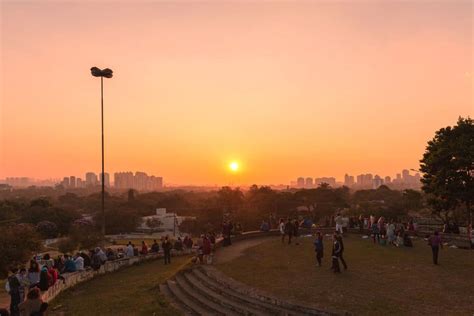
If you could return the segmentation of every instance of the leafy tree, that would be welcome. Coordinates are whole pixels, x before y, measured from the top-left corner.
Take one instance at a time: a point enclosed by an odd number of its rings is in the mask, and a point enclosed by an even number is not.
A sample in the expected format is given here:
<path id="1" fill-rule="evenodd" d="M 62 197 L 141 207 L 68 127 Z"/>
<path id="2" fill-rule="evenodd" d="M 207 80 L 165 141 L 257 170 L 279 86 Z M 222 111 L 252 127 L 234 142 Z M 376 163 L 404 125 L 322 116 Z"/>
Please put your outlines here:
<path id="1" fill-rule="evenodd" d="M 190 234 L 198 235 L 203 232 L 202 228 L 198 227 L 197 222 L 197 221 L 189 219 L 186 219 L 182 221 L 179 226 L 179 230 L 182 232 Z"/>
<path id="2" fill-rule="evenodd" d="M 75 240 L 69 237 L 68 237 L 61 239 L 58 243 L 58 249 L 61 253 L 68 254 L 72 253 L 73 251 L 77 249 L 79 245 L 78 244 L 77 240 Z"/>
<path id="3" fill-rule="evenodd" d="M 58 228 L 56 224 L 50 221 L 40 221 L 36 226 L 37 232 L 44 238 L 56 238 L 58 235 Z"/>
<path id="4" fill-rule="evenodd" d="M 0 201 L 0 221 L 5 221 L 13 219 L 18 217 L 18 206 L 11 202 L 7 200 L 3 201 Z"/>
<path id="5" fill-rule="evenodd" d="M 33 207 L 40 207 L 44 208 L 51 207 L 52 205 L 50 201 L 48 199 L 44 198 L 39 198 L 31 201 L 30 206 Z"/>
<path id="6" fill-rule="evenodd" d="M 49 206 L 45 206 L 45 204 L 35 204 L 24 211 L 22 219 L 24 221 L 36 225 L 42 221 L 49 221 L 55 223 L 57 226 L 59 234 L 67 234 L 71 226 L 72 222 L 81 217 L 78 213 L 72 210 L 67 210 L 55 207 Z"/>
<path id="7" fill-rule="evenodd" d="M 134 210 L 124 207 L 120 207 L 116 209 L 105 209 L 106 223 L 106 234 L 128 233 L 135 231 L 141 219 L 140 215 Z M 100 226 L 102 222 L 102 215 L 99 211 L 94 217 L 95 223 Z"/>
<path id="8" fill-rule="evenodd" d="M 234 189 L 230 188 L 232 187 L 224 186 L 217 193 L 218 197 L 217 198 L 218 204 L 226 210 L 224 211 L 234 211 L 239 209 L 243 204 L 244 200 L 244 196 L 242 192 L 239 188 Z"/>
<path id="9" fill-rule="evenodd" d="M 101 232 L 95 226 L 91 224 L 89 225 L 84 222 L 76 222 L 72 227 L 69 235 L 71 246 L 75 245 L 83 249 L 91 249 L 99 245 L 103 238 Z"/>
<path id="10" fill-rule="evenodd" d="M 471 118 L 464 118 L 460 117 L 456 125 L 452 127 L 448 126 L 437 131 L 433 139 L 429 141 L 422 159 L 420 161 L 420 170 L 424 173 L 421 180 L 423 184 L 422 188 L 428 195 L 428 202 L 433 209 L 433 214 L 439 217 L 445 222 L 456 218 L 456 211 L 463 210 L 461 214 L 463 218 L 468 219 L 472 224 L 472 206 L 474 198 L 474 124 Z"/>
<path id="11" fill-rule="evenodd" d="M 41 246 L 40 239 L 33 226 L 25 224 L 17 224 L 19 225 L 5 226 L 0 226 L 0 271 L 0 276 L 5 277 L 10 267 L 17 265 L 24 264 L 30 257 L 33 252 L 40 250 Z"/>

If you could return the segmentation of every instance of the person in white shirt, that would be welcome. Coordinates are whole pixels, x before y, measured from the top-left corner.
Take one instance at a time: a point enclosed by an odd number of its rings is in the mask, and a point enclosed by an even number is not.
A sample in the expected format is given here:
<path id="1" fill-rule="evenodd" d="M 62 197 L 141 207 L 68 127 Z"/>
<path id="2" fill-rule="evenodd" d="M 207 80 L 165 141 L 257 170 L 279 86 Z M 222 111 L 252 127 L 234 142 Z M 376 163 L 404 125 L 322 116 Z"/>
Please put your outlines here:
<path id="1" fill-rule="evenodd" d="M 84 269 L 84 260 L 80 254 L 76 254 L 76 257 L 74 261 L 76 268 L 77 271 L 83 271 Z"/>
<path id="2" fill-rule="evenodd" d="M 340 232 L 338 233 L 343 234 L 343 219 L 341 215 L 339 214 L 338 213 L 335 219 L 336 227 L 336 232 Z"/>
<path id="3" fill-rule="evenodd" d="M 284 242 L 285 236 L 285 221 L 282 217 L 280 220 L 279 226 L 279 230 L 282 238 L 282 243 Z"/>
<path id="4" fill-rule="evenodd" d="M 128 245 L 127 245 L 125 253 L 127 257 L 133 257 L 134 255 L 134 250 L 133 246 L 130 241 L 129 241 Z"/>

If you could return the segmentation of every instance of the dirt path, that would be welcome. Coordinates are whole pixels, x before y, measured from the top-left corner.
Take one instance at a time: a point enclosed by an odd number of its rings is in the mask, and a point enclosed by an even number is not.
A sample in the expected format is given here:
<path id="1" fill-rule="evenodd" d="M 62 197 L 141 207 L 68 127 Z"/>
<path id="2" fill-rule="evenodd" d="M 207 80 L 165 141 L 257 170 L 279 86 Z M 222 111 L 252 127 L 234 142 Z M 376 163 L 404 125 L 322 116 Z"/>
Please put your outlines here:
<path id="1" fill-rule="evenodd" d="M 217 250 L 214 256 L 214 263 L 219 264 L 229 262 L 241 256 L 246 249 L 256 246 L 264 242 L 277 238 L 278 237 L 263 237 L 259 238 L 254 238 L 233 243 L 230 247 L 222 247 Z"/>

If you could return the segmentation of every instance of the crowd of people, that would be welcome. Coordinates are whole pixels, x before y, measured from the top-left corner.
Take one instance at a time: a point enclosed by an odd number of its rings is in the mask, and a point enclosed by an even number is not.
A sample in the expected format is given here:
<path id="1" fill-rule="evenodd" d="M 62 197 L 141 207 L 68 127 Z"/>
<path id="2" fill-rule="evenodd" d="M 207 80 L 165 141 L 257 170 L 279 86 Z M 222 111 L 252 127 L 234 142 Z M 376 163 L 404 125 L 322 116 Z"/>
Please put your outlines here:
<path id="1" fill-rule="evenodd" d="M 167 236 L 163 236 L 159 243 L 155 238 L 150 246 L 143 240 L 139 248 L 130 241 L 125 247 L 111 247 L 104 249 L 97 247 L 88 251 L 80 251 L 73 255 L 67 254 L 61 255 L 54 259 L 48 254 L 41 256 L 35 256 L 29 263 L 29 267 L 13 268 L 4 287 L 11 297 L 10 311 L 0 309 L 0 316 L 6 315 L 35 316 L 44 315 L 49 305 L 41 300 L 41 293 L 46 291 L 57 282 L 64 279 L 64 274 L 78 271 L 97 270 L 108 261 L 163 252 L 164 265 L 171 264 L 171 250 L 181 251 L 194 249 L 196 254 L 192 262 L 206 264 L 212 264 L 216 241 L 216 233 L 210 232 L 200 236 L 195 243 L 190 236 L 179 237 L 174 241 Z M 350 228 L 357 228 L 362 232 L 369 233 L 374 244 L 413 247 L 413 243 L 407 231 L 416 232 L 416 223 L 411 219 L 407 225 L 380 217 L 370 216 L 364 218 L 361 214 L 360 218 L 349 218 Z M 335 273 L 341 273 L 340 262 L 346 271 L 347 265 L 344 256 L 344 244 L 343 237 L 347 224 L 347 218 L 343 219 L 340 213 L 330 219 L 335 228 L 332 238 L 331 255 L 331 270 Z M 305 221 L 291 218 L 281 218 L 277 227 L 281 236 L 281 242 L 298 245 L 299 229 L 307 226 Z M 222 227 L 223 247 L 232 245 L 231 236 L 239 234 L 242 230 L 241 226 L 230 221 L 224 221 Z M 433 235 L 426 238 L 432 250 L 433 264 L 438 265 L 439 250 L 444 246 L 440 235 L 436 230 Z M 324 241 L 323 234 L 318 230 L 314 244 L 317 265 L 321 268 L 324 255 Z M 274 218 L 269 220 L 263 220 L 260 227 L 260 231 L 267 232 L 272 229 Z M 470 225 L 467 231 L 471 239 L 472 230 Z"/>
<path id="2" fill-rule="evenodd" d="M 155 239 L 150 247 L 146 242 L 142 240 L 140 248 L 135 246 L 130 240 L 125 247 L 109 247 L 105 249 L 97 247 L 88 251 L 79 251 L 73 255 L 69 254 L 59 255 L 54 259 L 47 253 L 41 256 L 37 255 L 30 260 L 28 268 L 24 267 L 16 267 L 12 268 L 5 284 L 5 289 L 10 296 L 10 305 L 9 310 L 4 309 L 0 309 L 0 316 L 8 315 L 15 316 L 38 316 L 43 315 L 47 309 L 48 304 L 42 301 L 42 293 L 45 292 L 57 282 L 63 281 L 65 274 L 80 271 L 93 270 L 97 270 L 108 261 L 113 261 L 119 259 L 145 255 L 162 252 L 165 264 L 171 264 L 171 250 L 181 251 L 185 249 L 192 249 L 194 244 L 193 239 L 186 235 L 182 240 L 180 236 L 174 242 L 167 236 L 163 236 L 160 243 Z M 202 242 L 202 247 L 203 255 L 208 256 L 210 253 L 207 246 L 208 242 Z M 208 238 L 215 243 L 215 235 Z"/>
<path id="3" fill-rule="evenodd" d="M 287 219 L 281 218 L 279 222 L 279 229 L 282 243 L 285 243 L 286 236 L 288 240 L 288 244 L 291 244 L 293 239 L 295 240 L 295 244 L 298 245 L 297 237 L 299 236 L 299 229 L 301 224 L 299 220 L 298 219 L 294 219 L 288 218 Z"/>

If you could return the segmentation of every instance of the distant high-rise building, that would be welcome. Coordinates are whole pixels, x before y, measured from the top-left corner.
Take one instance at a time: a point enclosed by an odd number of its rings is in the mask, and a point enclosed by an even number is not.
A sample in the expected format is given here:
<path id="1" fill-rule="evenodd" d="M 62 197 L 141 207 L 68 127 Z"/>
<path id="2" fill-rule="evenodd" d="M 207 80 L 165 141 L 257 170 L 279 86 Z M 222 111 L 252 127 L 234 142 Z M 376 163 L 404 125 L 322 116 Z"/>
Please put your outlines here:
<path id="1" fill-rule="evenodd" d="M 83 188 L 85 187 L 85 183 L 84 182 L 81 178 L 77 178 L 76 181 L 76 187 L 79 188 Z"/>
<path id="2" fill-rule="evenodd" d="M 354 185 L 354 176 L 351 176 L 347 174 L 345 174 L 344 181 L 344 185 L 348 187 L 350 187 Z"/>
<path id="3" fill-rule="evenodd" d="M 65 188 L 69 188 L 70 184 L 70 178 L 68 177 L 64 177 L 62 183 L 61 181 L 61 185 Z"/>
<path id="4" fill-rule="evenodd" d="M 134 176 L 132 172 L 119 172 L 114 174 L 114 184 L 116 188 L 121 189 L 130 189 L 134 188 Z"/>
<path id="5" fill-rule="evenodd" d="M 163 177 L 149 176 L 143 172 L 136 172 L 135 175 L 131 172 L 119 172 L 114 174 L 114 186 L 119 189 L 134 189 L 140 191 L 153 191 L 160 190 L 163 186 Z"/>
<path id="6" fill-rule="evenodd" d="M 390 176 L 386 176 L 384 180 L 385 185 L 386 184 L 390 184 L 391 182 L 391 177 Z"/>
<path id="7" fill-rule="evenodd" d="M 372 188 L 375 189 L 376 189 L 383 185 L 383 180 L 380 176 L 376 175 L 372 180 Z"/>
<path id="8" fill-rule="evenodd" d="M 72 188 L 76 188 L 76 180 L 75 176 L 70 176 L 69 181 L 69 187 Z"/>
<path id="9" fill-rule="evenodd" d="M 313 186 L 313 178 L 309 177 L 308 176 L 305 180 L 305 187 L 308 188 L 312 188 Z"/>
<path id="10" fill-rule="evenodd" d="M 24 177 L 8 177 L 5 179 L 5 183 L 12 187 L 25 187 L 29 186 L 32 182 L 30 178 Z"/>
<path id="11" fill-rule="evenodd" d="M 405 169 L 403 170 L 402 171 L 402 177 L 403 181 L 408 183 L 409 181 L 410 183 L 410 179 L 409 170 Z"/>
<path id="12" fill-rule="evenodd" d="M 416 173 L 414 177 L 414 179 L 417 185 L 418 184 L 419 184 L 421 180 L 421 177 L 419 173 Z"/>
<path id="13" fill-rule="evenodd" d="M 367 188 L 371 188 L 372 186 L 373 177 L 372 174 L 362 174 L 357 176 L 357 185 L 360 187 Z"/>
<path id="14" fill-rule="evenodd" d="M 136 172 L 134 178 L 134 188 L 137 190 L 142 191 L 147 190 L 148 175 L 146 173 L 142 172 Z"/>
<path id="15" fill-rule="evenodd" d="M 96 174 L 92 172 L 88 172 L 87 174 L 86 172 L 85 183 L 87 187 L 95 186 L 99 183 L 98 182 L 97 174 Z"/>
<path id="16" fill-rule="evenodd" d="M 305 183 L 305 179 L 302 177 L 298 177 L 297 180 L 297 187 L 302 188 L 304 187 Z"/>

